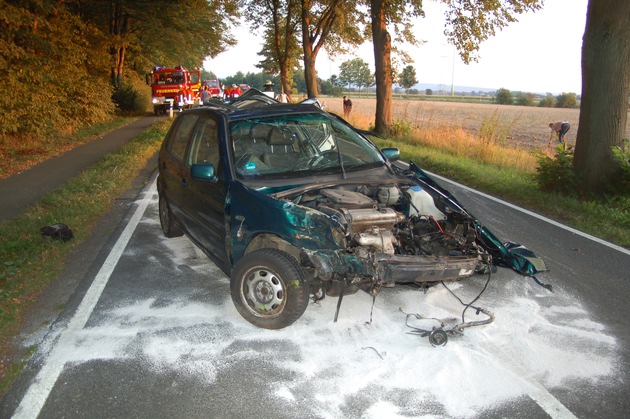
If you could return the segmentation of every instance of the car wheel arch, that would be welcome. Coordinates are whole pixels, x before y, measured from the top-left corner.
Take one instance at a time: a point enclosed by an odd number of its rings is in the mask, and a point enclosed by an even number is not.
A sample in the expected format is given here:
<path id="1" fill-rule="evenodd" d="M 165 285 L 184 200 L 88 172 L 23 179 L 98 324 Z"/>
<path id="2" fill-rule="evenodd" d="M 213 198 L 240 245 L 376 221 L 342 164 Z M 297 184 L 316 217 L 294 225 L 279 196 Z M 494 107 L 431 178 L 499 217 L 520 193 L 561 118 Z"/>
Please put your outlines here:
<path id="1" fill-rule="evenodd" d="M 299 264 L 300 258 L 301 250 L 284 239 L 274 234 L 266 233 L 258 235 L 252 239 L 244 250 L 243 256 L 256 250 L 266 248 L 279 250 L 285 252 L 295 259 Z"/>

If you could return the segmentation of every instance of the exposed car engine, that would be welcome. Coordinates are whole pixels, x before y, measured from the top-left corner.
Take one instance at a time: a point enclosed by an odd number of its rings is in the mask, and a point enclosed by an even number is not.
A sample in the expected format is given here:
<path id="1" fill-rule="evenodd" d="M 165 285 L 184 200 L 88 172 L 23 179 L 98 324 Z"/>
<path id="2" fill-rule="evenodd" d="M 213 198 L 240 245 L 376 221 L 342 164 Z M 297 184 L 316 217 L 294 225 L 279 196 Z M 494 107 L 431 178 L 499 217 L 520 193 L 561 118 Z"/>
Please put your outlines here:
<path id="1" fill-rule="evenodd" d="M 432 196 L 418 186 L 380 185 L 359 185 L 351 188 L 322 189 L 302 197 L 301 204 L 312 207 L 336 220 L 345 230 L 346 249 L 363 258 L 368 258 L 374 254 L 421 256 L 444 258 L 454 257 L 477 261 L 483 251 L 476 243 L 476 234 L 473 221 L 467 214 L 442 204 L 440 209 Z M 398 278 L 406 283 L 404 276 Z"/>

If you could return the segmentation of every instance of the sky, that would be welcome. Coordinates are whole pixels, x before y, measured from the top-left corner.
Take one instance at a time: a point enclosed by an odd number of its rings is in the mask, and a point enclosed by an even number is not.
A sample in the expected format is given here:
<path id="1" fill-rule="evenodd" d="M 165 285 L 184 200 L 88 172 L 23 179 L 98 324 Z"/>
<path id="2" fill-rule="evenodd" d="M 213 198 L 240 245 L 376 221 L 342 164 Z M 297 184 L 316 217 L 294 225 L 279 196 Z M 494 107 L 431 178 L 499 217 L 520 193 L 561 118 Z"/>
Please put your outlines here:
<path id="1" fill-rule="evenodd" d="M 448 44 L 444 35 L 444 5 L 435 1 L 427 1 L 424 6 L 425 18 L 418 20 L 415 25 L 416 38 L 426 41 L 419 47 L 404 47 L 411 55 L 419 83 L 434 84 L 434 90 L 444 89 L 450 91 L 451 83 L 457 87 L 498 89 L 503 88 L 513 91 L 559 94 L 565 92 L 581 93 L 581 50 L 588 0 L 545 0 L 541 10 L 517 16 L 518 21 L 511 24 L 481 45 L 478 62 L 465 65 L 455 53 L 454 47 Z M 246 28 L 237 28 L 234 33 L 239 42 L 235 47 L 204 63 L 204 68 L 215 73 L 220 78 L 230 76 L 238 72 L 260 72 L 254 65 L 262 59 L 256 54 L 261 48 L 260 37 Z M 339 74 L 339 65 L 344 61 L 359 57 L 368 62 L 374 72 L 372 43 L 366 43 L 354 54 L 347 55 L 331 60 L 325 52 L 319 52 L 316 69 L 320 78 L 327 79 L 333 74 Z"/>

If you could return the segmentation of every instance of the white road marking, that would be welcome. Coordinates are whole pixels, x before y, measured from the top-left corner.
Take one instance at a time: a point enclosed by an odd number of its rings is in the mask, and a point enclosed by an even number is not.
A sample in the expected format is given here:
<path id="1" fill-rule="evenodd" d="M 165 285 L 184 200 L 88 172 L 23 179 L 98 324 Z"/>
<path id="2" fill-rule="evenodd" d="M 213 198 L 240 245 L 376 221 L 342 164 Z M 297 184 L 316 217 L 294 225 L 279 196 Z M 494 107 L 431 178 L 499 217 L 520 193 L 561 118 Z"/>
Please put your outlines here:
<path id="1" fill-rule="evenodd" d="M 40 413 L 52 389 L 63 370 L 68 354 L 75 345 L 76 333 L 84 327 L 92 313 L 111 275 L 122 255 L 130 239 L 142 217 L 153 196 L 157 191 L 155 179 L 153 183 L 145 193 L 144 198 L 140 201 L 136 210 L 118 239 L 96 276 L 67 327 L 61 334 L 53 349 L 13 415 L 14 419 L 29 418 L 36 418 Z"/>
<path id="2" fill-rule="evenodd" d="M 467 191 L 501 204 L 518 211 L 563 229 L 572 233 L 583 237 L 623 253 L 630 255 L 630 249 L 626 249 L 622 247 L 588 234 L 570 227 L 548 218 L 500 199 L 476 190 L 433 173 L 425 171 L 430 176 L 457 186 Z"/>
<path id="3" fill-rule="evenodd" d="M 535 378 L 529 373 L 514 359 L 505 351 L 494 343 L 488 338 L 484 345 L 489 353 L 495 358 L 501 360 L 503 366 L 509 370 L 519 379 L 528 385 L 529 388 L 528 393 L 529 397 L 545 411 L 551 417 L 555 419 L 577 419 L 577 417 L 559 401 Z"/>

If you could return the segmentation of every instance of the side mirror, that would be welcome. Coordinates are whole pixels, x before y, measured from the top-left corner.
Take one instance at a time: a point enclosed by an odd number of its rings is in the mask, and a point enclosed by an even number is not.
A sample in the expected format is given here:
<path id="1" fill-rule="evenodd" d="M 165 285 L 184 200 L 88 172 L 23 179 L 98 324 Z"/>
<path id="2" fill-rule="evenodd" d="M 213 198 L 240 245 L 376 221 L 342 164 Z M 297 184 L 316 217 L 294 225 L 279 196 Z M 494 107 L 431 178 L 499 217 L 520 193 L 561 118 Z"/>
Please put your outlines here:
<path id="1" fill-rule="evenodd" d="M 217 178 L 215 169 L 214 165 L 207 163 L 202 164 L 193 164 L 191 168 L 191 176 L 193 179 L 216 182 Z"/>
<path id="2" fill-rule="evenodd" d="M 153 74 L 149 73 L 145 75 L 145 80 L 147 85 L 151 85 L 152 83 L 152 75 Z"/>
<path id="3" fill-rule="evenodd" d="M 400 156 L 400 150 L 397 148 L 383 148 L 381 151 L 389 161 L 395 161 L 399 160 Z"/>

